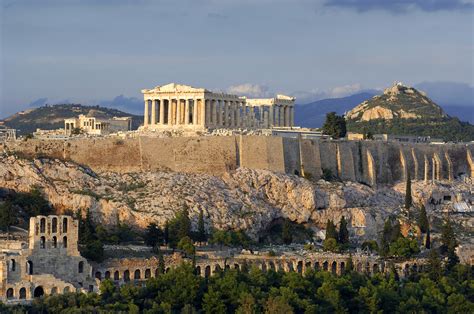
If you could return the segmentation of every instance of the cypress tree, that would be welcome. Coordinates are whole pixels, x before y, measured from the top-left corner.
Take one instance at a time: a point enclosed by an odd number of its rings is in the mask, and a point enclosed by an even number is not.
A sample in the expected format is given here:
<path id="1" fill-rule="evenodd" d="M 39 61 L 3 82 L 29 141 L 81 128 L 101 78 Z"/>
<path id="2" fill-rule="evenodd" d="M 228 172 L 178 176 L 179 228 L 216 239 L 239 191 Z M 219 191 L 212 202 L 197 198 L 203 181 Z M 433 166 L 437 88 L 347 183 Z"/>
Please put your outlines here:
<path id="1" fill-rule="evenodd" d="M 198 239 L 197 239 L 200 243 L 203 242 L 207 241 L 207 235 L 206 233 L 204 219 L 203 214 L 203 210 L 201 209 L 199 213 L 198 224 Z"/>
<path id="2" fill-rule="evenodd" d="M 344 245 L 349 243 L 349 233 L 347 227 L 347 221 L 346 221 L 344 216 L 342 216 L 340 221 L 340 225 L 338 237 L 338 241 L 339 243 Z"/>
<path id="3" fill-rule="evenodd" d="M 191 235 L 191 223 L 187 207 L 184 207 L 180 213 L 178 215 L 178 225 L 177 240 L 179 241 L 180 239 Z"/>
<path id="4" fill-rule="evenodd" d="M 428 229 L 426 233 L 425 246 L 425 248 L 430 249 L 431 247 L 430 231 L 430 229 Z"/>
<path id="5" fill-rule="evenodd" d="M 426 210 L 424 205 L 422 205 L 420 209 L 420 211 L 418 219 L 418 225 L 422 233 L 427 233 L 429 229 L 429 221 L 428 219 Z"/>
<path id="6" fill-rule="evenodd" d="M 169 222 L 170 221 L 166 220 L 164 228 L 163 236 L 165 244 L 168 245 L 169 243 Z"/>
<path id="7" fill-rule="evenodd" d="M 335 225 L 334 224 L 331 219 L 330 221 L 328 218 L 326 226 L 326 239 L 332 238 L 336 240 L 337 241 L 338 236 Z"/>
<path id="8" fill-rule="evenodd" d="M 410 209 L 412 205 L 412 198 L 411 183 L 410 174 L 407 170 L 406 190 L 405 197 L 405 209 Z"/>
<path id="9" fill-rule="evenodd" d="M 158 270 L 159 274 L 163 274 L 165 271 L 165 264 L 163 255 L 160 253 L 158 261 Z"/>
<path id="10" fill-rule="evenodd" d="M 291 226 L 288 220 L 285 220 L 282 227 L 282 239 L 285 244 L 291 244 L 293 239 L 292 236 L 291 230 Z"/>

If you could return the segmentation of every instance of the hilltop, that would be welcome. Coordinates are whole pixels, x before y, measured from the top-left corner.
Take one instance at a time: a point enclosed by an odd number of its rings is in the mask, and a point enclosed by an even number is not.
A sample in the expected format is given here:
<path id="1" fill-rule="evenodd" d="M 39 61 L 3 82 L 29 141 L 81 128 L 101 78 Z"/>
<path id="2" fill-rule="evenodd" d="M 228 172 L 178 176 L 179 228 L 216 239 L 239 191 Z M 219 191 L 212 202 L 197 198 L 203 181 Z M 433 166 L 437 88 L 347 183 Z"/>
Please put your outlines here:
<path id="1" fill-rule="evenodd" d="M 410 135 L 429 136 L 437 138 L 441 138 L 447 141 L 470 141 L 474 140 L 474 126 L 466 122 L 461 122 L 458 118 L 447 115 L 443 109 L 429 98 L 426 94 L 412 87 L 398 83 L 386 89 L 385 89 L 382 95 L 378 95 L 361 103 L 348 112 L 346 116 L 349 131 L 363 133 L 369 132 L 374 133 L 383 133 L 403 135 Z"/>
<path id="2" fill-rule="evenodd" d="M 76 117 L 81 114 L 106 119 L 114 117 L 121 117 L 128 116 L 132 117 L 132 129 L 136 129 L 139 125 L 143 123 L 143 117 L 141 116 L 131 114 L 115 109 L 97 106 L 86 106 L 78 104 L 60 104 L 56 105 L 47 105 L 19 112 L 11 116 L 4 119 L 0 123 L 10 128 L 17 129 L 19 134 L 26 134 L 34 132 L 38 128 L 47 130 L 60 128 L 64 127 L 64 119 Z"/>

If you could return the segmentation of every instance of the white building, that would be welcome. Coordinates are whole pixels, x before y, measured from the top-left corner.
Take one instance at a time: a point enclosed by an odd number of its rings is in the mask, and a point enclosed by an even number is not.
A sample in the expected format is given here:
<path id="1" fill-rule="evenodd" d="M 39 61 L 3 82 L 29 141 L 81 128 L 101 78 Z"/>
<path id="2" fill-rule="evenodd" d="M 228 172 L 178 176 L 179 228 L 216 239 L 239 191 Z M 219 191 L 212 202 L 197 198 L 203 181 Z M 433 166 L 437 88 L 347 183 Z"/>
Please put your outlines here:
<path id="1" fill-rule="evenodd" d="M 80 129 L 82 132 L 93 135 L 103 135 L 123 131 L 127 131 L 131 130 L 132 126 L 132 117 L 114 117 L 111 119 L 104 119 L 82 115 L 80 115 L 76 118 L 71 118 L 64 121 L 65 125 L 64 130 L 65 130 L 65 134 L 70 135 L 74 129 Z"/>

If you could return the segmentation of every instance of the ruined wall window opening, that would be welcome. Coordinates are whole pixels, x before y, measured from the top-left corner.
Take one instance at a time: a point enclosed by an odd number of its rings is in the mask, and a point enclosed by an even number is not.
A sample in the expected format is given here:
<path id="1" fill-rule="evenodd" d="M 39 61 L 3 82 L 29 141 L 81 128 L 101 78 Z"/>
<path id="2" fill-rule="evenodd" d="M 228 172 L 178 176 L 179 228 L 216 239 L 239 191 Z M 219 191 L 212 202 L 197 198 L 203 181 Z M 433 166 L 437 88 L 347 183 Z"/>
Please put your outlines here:
<path id="1" fill-rule="evenodd" d="M 15 271 L 16 267 L 16 263 L 15 259 L 11 259 L 10 262 L 10 266 L 9 264 L 10 268 L 10 271 Z"/>
<path id="2" fill-rule="evenodd" d="M 134 279 L 137 280 L 141 279 L 141 271 L 137 269 L 136 271 L 135 269 L 134 275 Z"/>
<path id="3" fill-rule="evenodd" d="M 26 288 L 22 287 L 19 291 L 19 299 L 26 299 Z"/>
<path id="4" fill-rule="evenodd" d="M 130 281 L 130 274 L 129 270 L 125 270 L 127 271 L 124 271 L 124 281 Z"/>
<path id="5" fill-rule="evenodd" d="M 65 235 L 63 238 L 63 247 L 66 248 L 67 248 L 67 238 Z"/>
<path id="6" fill-rule="evenodd" d="M 27 273 L 28 275 L 32 275 L 33 273 L 33 262 L 31 261 L 27 261 L 26 267 Z"/>
<path id="7" fill-rule="evenodd" d="M 41 218 L 40 221 L 40 233 L 45 233 L 46 220 L 45 218 Z"/>
<path id="8" fill-rule="evenodd" d="M 63 218 L 63 233 L 67 233 L 68 229 L 68 220 L 67 218 Z"/>
<path id="9" fill-rule="evenodd" d="M 57 219 L 55 216 L 52 220 L 52 233 L 57 233 Z"/>
<path id="10" fill-rule="evenodd" d="M 57 248 L 57 238 L 58 237 L 54 236 L 52 238 L 52 246 L 53 248 Z"/>
<path id="11" fill-rule="evenodd" d="M 115 271 L 114 274 L 114 280 L 117 281 L 119 280 L 119 271 Z"/>
<path id="12" fill-rule="evenodd" d="M 14 290 L 11 288 L 9 288 L 6 293 L 7 300 L 8 299 L 12 299 L 14 296 Z"/>
<path id="13" fill-rule="evenodd" d="M 45 238 L 46 237 L 42 236 L 40 238 L 40 248 L 43 249 L 46 247 L 45 242 Z"/>
<path id="14" fill-rule="evenodd" d="M 78 265 L 78 273 L 83 273 L 84 266 L 84 262 L 82 261 L 80 261 Z"/>

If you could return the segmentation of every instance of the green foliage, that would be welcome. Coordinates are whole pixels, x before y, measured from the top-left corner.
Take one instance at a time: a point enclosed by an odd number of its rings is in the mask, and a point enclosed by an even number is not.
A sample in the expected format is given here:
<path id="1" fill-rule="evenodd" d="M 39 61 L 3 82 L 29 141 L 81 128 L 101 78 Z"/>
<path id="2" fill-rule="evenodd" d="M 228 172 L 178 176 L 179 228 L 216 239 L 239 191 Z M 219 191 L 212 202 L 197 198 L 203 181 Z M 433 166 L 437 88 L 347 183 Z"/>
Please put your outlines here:
<path id="1" fill-rule="evenodd" d="M 285 220 L 283 224 L 282 231 L 282 239 L 284 244 L 291 244 L 293 240 L 291 224 L 290 223 L 288 220 Z"/>
<path id="2" fill-rule="evenodd" d="M 323 125 L 322 130 L 323 134 L 328 135 L 335 139 L 337 139 L 345 137 L 346 133 L 346 121 L 344 117 L 337 115 L 335 112 L 331 112 L 326 114 L 326 119 Z"/>
<path id="3" fill-rule="evenodd" d="M 380 252 L 379 253 L 383 256 L 385 256 L 389 254 L 390 247 L 391 243 L 395 242 L 396 241 L 401 237 L 402 237 L 400 229 L 400 225 L 398 221 L 393 222 L 391 218 L 389 218 L 384 222 L 384 227 L 382 232 Z"/>
<path id="4" fill-rule="evenodd" d="M 343 246 L 345 246 L 349 244 L 349 232 L 347 228 L 347 221 L 346 221 L 344 216 L 342 216 L 340 222 L 340 224 L 338 236 L 338 243 L 342 245 Z"/>
<path id="5" fill-rule="evenodd" d="M 363 242 L 361 246 L 362 249 L 365 250 L 367 249 L 372 252 L 377 252 L 379 251 L 379 247 L 377 241 L 373 240 L 370 240 Z"/>
<path id="6" fill-rule="evenodd" d="M 338 236 L 338 232 L 337 234 L 336 228 L 333 222 L 331 222 L 333 221 L 328 219 L 327 221 L 326 228 L 326 239 L 331 238 L 337 240 Z"/>
<path id="7" fill-rule="evenodd" d="M 323 243 L 323 249 L 326 251 L 335 252 L 339 252 L 339 247 L 336 239 L 332 238 L 326 238 Z"/>
<path id="8" fill-rule="evenodd" d="M 87 210 L 86 217 L 84 220 L 78 210 L 76 217 L 79 223 L 79 248 L 81 255 L 88 259 L 93 261 L 100 262 L 104 259 L 104 254 L 103 243 L 98 237 L 92 220 L 91 215 L 89 210 Z"/>
<path id="9" fill-rule="evenodd" d="M 9 227 L 10 226 L 15 224 L 17 219 L 16 220 L 16 215 L 13 209 L 13 204 L 9 201 L 5 202 L 0 204 L 0 229 L 4 231 L 8 231 Z"/>
<path id="10" fill-rule="evenodd" d="M 410 173 L 407 171 L 406 185 L 405 196 L 405 209 L 410 209 L 413 204 L 412 198 L 412 194 L 411 183 Z"/>
<path id="11" fill-rule="evenodd" d="M 251 243 L 251 239 L 243 231 L 221 230 L 214 230 L 214 231 L 209 242 L 212 244 L 223 245 L 231 247 L 248 247 Z"/>
<path id="12" fill-rule="evenodd" d="M 208 236 L 206 232 L 204 219 L 203 210 L 201 209 L 199 213 L 198 222 L 198 228 L 196 237 L 196 241 L 197 241 L 201 242 L 199 243 L 206 242 L 208 238 Z"/>
<path id="13" fill-rule="evenodd" d="M 177 248 L 185 252 L 186 255 L 189 256 L 193 255 L 195 251 L 195 248 L 193 242 L 191 238 L 187 236 L 186 236 L 182 238 L 181 238 L 177 245 Z"/>
<path id="14" fill-rule="evenodd" d="M 410 257 L 420 252 L 418 244 L 418 242 L 414 239 L 399 237 L 398 239 L 390 244 L 389 253 L 390 256 L 403 257 Z"/>
<path id="15" fill-rule="evenodd" d="M 474 140 L 474 125 L 470 124 L 467 122 L 462 122 L 457 118 L 448 117 L 450 118 L 432 118 L 410 119 L 405 119 L 395 118 L 391 120 L 386 120 L 380 119 L 368 121 L 355 121 L 351 120 L 347 121 L 347 128 L 349 132 L 362 133 L 367 130 L 374 134 L 387 134 L 402 135 L 425 136 L 429 136 L 433 138 L 440 138 L 446 141 L 460 142 L 458 141 L 468 142 Z"/>
<path id="16" fill-rule="evenodd" d="M 226 270 L 206 279 L 194 273 L 192 265 L 184 264 L 154 278 L 150 278 L 143 287 L 128 285 L 118 288 L 109 280 L 104 280 L 101 285 L 99 294 L 92 293 L 88 294 L 71 293 L 64 295 L 47 296 L 36 300 L 31 307 L 14 308 L 23 312 L 27 309 L 33 313 L 109 313 L 116 312 L 125 313 L 132 312 L 155 313 L 318 313 L 398 313 L 406 312 L 415 313 L 472 313 L 474 309 L 472 298 L 472 278 L 469 267 L 458 265 L 448 274 L 439 274 L 438 280 L 433 280 L 428 272 L 399 282 L 392 276 L 377 275 L 371 276 L 348 271 L 341 276 L 337 276 L 329 272 L 308 271 L 304 276 L 295 272 L 284 273 L 278 272 L 264 272 L 254 267 L 250 271 Z M 3 313 L 13 312 L 12 308 L 0 307 Z"/>
<path id="17" fill-rule="evenodd" d="M 427 215 L 426 209 L 424 205 L 422 205 L 419 213 L 417 223 L 422 233 L 427 233 L 429 230 L 429 221 Z"/>
<path id="18" fill-rule="evenodd" d="M 191 222 L 189 216 L 188 210 L 185 206 L 181 211 L 177 213 L 175 217 L 167 223 L 168 233 L 168 239 L 167 244 L 172 248 L 176 248 L 179 241 L 184 237 L 192 237 L 191 230 Z"/>
<path id="19" fill-rule="evenodd" d="M 163 241 L 163 233 L 160 228 L 155 224 L 157 223 L 150 223 L 147 228 L 144 239 L 145 240 L 145 244 L 152 247 L 159 246 Z"/>

